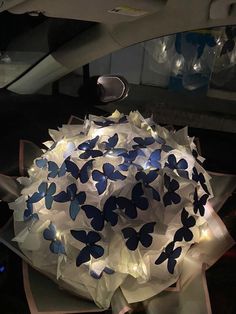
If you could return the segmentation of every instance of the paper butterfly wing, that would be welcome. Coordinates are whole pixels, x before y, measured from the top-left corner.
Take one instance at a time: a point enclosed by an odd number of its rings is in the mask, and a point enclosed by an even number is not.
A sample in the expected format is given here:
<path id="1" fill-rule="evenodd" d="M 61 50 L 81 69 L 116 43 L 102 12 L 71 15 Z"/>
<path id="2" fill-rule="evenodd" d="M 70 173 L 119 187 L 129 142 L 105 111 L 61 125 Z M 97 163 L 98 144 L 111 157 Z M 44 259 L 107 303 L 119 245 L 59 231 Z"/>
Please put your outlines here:
<path id="1" fill-rule="evenodd" d="M 88 182 L 90 174 L 90 172 L 93 166 L 93 163 L 94 159 L 92 159 L 90 160 L 83 165 L 80 171 L 80 180 L 82 184 L 83 182 L 83 184 L 87 182 Z"/>
<path id="2" fill-rule="evenodd" d="M 144 194 L 142 187 L 142 185 L 141 183 L 137 183 L 134 187 L 132 191 L 132 201 L 134 201 L 135 205 L 142 210 L 146 210 L 148 208 L 149 204 L 147 198 L 141 196 Z"/>
<path id="3" fill-rule="evenodd" d="M 76 266 L 78 267 L 82 265 L 84 263 L 89 261 L 90 259 L 90 248 L 87 246 L 85 246 L 80 252 L 77 257 L 76 260 Z"/>
<path id="4" fill-rule="evenodd" d="M 137 217 L 137 211 L 136 207 L 132 202 L 132 201 L 124 197 L 117 197 L 116 201 L 119 208 L 125 210 L 125 215 L 129 217 L 131 219 L 133 219 Z"/>
<path id="5" fill-rule="evenodd" d="M 154 227 L 156 223 L 157 222 L 149 222 L 151 223 L 147 223 L 142 226 L 139 232 L 140 241 L 143 246 L 147 248 L 148 247 L 152 244 L 152 240 L 153 240 L 152 236 L 149 234 L 154 232 Z"/>
<path id="6" fill-rule="evenodd" d="M 79 177 L 80 171 L 77 165 L 72 161 L 68 159 L 65 160 L 66 170 L 67 172 L 71 173 L 72 176 L 76 179 L 80 178 Z"/>
<path id="7" fill-rule="evenodd" d="M 47 159 L 43 158 L 39 159 L 36 159 L 35 163 L 38 168 L 45 168 L 47 165 Z"/>
<path id="8" fill-rule="evenodd" d="M 112 149 L 117 145 L 118 141 L 118 135 L 116 132 L 113 136 L 108 139 L 108 142 L 105 142 L 105 146 L 107 150 Z"/>
<path id="9" fill-rule="evenodd" d="M 156 265 L 158 265 L 164 262 L 168 257 L 166 253 L 164 252 L 162 252 L 155 262 Z"/>
<path id="10" fill-rule="evenodd" d="M 43 235 L 44 239 L 49 240 L 51 241 L 55 239 L 56 235 L 56 231 L 55 224 L 54 226 L 51 222 L 48 227 L 48 228 L 45 229 L 43 233 Z"/>
<path id="11" fill-rule="evenodd" d="M 104 218 L 103 214 L 99 209 L 94 206 L 90 205 L 83 205 L 82 208 L 85 212 L 86 216 L 91 219 L 92 218 L 91 222 L 90 222 L 92 227 L 97 231 L 101 231 L 104 227 Z"/>
<path id="12" fill-rule="evenodd" d="M 131 228 L 132 227 L 128 227 L 121 230 L 125 239 L 127 239 L 126 241 L 126 245 L 128 249 L 133 251 L 137 249 L 139 241 L 138 235 L 135 229 Z"/>
<path id="13" fill-rule="evenodd" d="M 107 185 L 107 180 L 105 176 L 104 178 L 104 174 L 98 170 L 94 170 L 92 173 L 92 177 L 94 181 L 98 181 L 97 182 L 95 185 L 97 190 L 100 196 L 106 189 Z"/>
<path id="14" fill-rule="evenodd" d="M 88 243 L 95 243 L 101 240 L 101 236 L 99 235 L 100 234 L 94 231 L 89 231 L 87 235 L 87 239 Z"/>
<path id="15" fill-rule="evenodd" d="M 93 158 L 99 157 L 104 155 L 103 154 L 102 151 L 98 150 L 92 150 L 90 152 L 90 156 Z"/>
<path id="16" fill-rule="evenodd" d="M 72 230 L 70 231 L 72 236 L 77 240 L 83 243 L 86 243 L 87 241 L 87 236 L 86 231 L 82 230 Z"/>
<path id="17" fill-rule="evenodd" d="M 41 200 L 45 195 L 47 191 L 47 184 L 46 182 L 42 182 L 39 186 L 38 188 L 38 192 L 35 192 L 29 199 L 29 200 L 31 203 L 35 203 Z"/>
<path id="18" fill-rule="evenodd" d="M 65 248 L 61 241 L 57 240 L 56 240 L 52 242 L 49 247 L 51 252 L 55 254 L 65 254 L 66 252 L 65 253 Z"/>
<path id="19" fill-rule="evenodd" d="M 52 182 L 47 190 L 47 194 L 45 196 L 45 205 L 47 209 L 51 209 L 51 208 L 53 201 L 53 195 L 56 191 L 56 185 L 53 181 L 53 184 Z"/>
<path id="20" fill-rule="evenodd" d="M 90 249 L 90 254 L 96 259 L 101 257 L 102 255 L 103 257 L 104 251 L 104 250 L 102 246 L 98 245 L 94 244 L 96 245 L 91 246 Z"/>
<path id="21" fill-rule="evenodd" d="M 161 150 L 159 149 L 154 150 L 150 155 L 149 160 L 150 167 L 151 166 L 157 169 L 160 169 L 160 164 Z"/>
<path id="22" fill-rule="evenodd" d="M 170 257 L 168 260 L 167 264 L 167 268 L 170 274 L 173 274 L 174 273 L 174 269 L 176 265 L 176 263 L 177 263 L 175 259 Z"/>
<path id="23" fill-rule="evenodd" d="M 71 218 L 74 222 L 80 210 L 80 204 L 76 198 L 75 200 L 71 201 L 71 203 L 69 209 L 70 218 Z"/>
<path id="24" fill-rule="evenodd" d="M 111 226 L 115 226 L 118 222 L 118 215 L 114 211 L 116 208 L 116 197 L 112 196 L 106 200 L 106 201 L 104 205 L 103 211 L 104 215 L 106 221 L 110 222 Z"/>
<path id="25" fill-rule="evenodd" d="M 64 191 L 61 191 L 61 192 L 54 196 L 53 197 L 54 201 L 59 202 L 61 203 L 66 202 L 70 200 L 70 196 Z"/>
<path id="26" fill-rule="evenodd" d="M 58 174 L 59 168 L 57 164 L 53 161 L 48 161 L 48 168 L 49 174 L 48 172 L 48 177 L 53 178 L 55 178 Z"/>

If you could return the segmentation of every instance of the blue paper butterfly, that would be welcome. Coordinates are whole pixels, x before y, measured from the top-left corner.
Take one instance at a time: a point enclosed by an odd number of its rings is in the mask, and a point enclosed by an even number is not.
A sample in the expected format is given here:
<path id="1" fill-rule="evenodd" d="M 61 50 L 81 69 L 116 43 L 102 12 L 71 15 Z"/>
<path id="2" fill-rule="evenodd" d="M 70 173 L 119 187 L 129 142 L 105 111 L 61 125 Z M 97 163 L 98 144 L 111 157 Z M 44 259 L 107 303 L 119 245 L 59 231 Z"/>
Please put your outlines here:
<path id="1" fill-rule="evenodd" d="M 166 247 L 164 252 L 162 252 L 155 262 L 156 265 L 158 265 L 162 263 L 166 260 L 167 260 L 167 268 L 169 272 L 169 273 L 173 274 L 174 273 L 174 269 L 176 264 L 176 260 L 180 255 L 182 251 L 182 249 L 181 247 L 177 247 L 175 250 L 174 247 L 175 243 L 174 242 L 170 242 Z"/>
<path id="2" fill-rule="evenodd" d="M 94 121 L 95 124 L 103 128 L 103 127 L 107 127 L 111 125 L 115 124 L 115 122 L 111 120 L 105 119 L 103 120 L 105 121 Z"/>
<path id="3" fill-rule="evenodd" d="M 98 170 L 94 170 L 92 173 L 92 177 L 94 181 L 98 181 L 97 182 L 95 185 L 99 195 L 103 193 L 106 190 L 108 182 L 108 179 L 113 181 L 122 180 L 123 180 L 127 177 L 123 175 L 117 170 L 115 172 L 115 168 L 112 164 L 108 163 L 104 163 L 106 164 L 103 164 L 103 172 L 102 172 Z"/>
<path id="4" fill-rule="evenodd" d="M 38 192 L 36 192 L 29 198 L 29 202 L 32 203 L 36 203 L 40 201 L 40 200 L 44 198 L 45 200 L 45 205 L 47 209 L 51 209 L 51 208 L 53 201 L 53 194 L 55 194 L 56 190 L 56 185 L 53 181 L 48 187 L 48 183 L 47 182 L 43 182 L 39 185 L 38 190 Z"/>
<path id="5" fill-rule="evenodd" d="M 135 166 L 138 170 L 142 170 L 143 169 L 142 166 L 136 163 L 134 163 L 134 161 L 137 157 L 138 156 L 145 156 L 145 154 L 140 150 L 133 150 L 128 152 L 120 154 L 124 159 L 123 163 L 119 165 L 119 168 L 123 171 L 128 171 L 128 170 L 131 165 Z"/>
<path id="6" fill-rule="evenodd" d="M 184 226 L 177 230 L 174 236 L 174 241 L 183 241 L 183 240 L 187 242 L 192 240 L 193 238 L 193 234 L 191 230 L 189 229 L 192 227 L 196 224 L 196 221 L 194 217 L 193 216 L 189 216 L 189 213 L 183 208 L 181 215 L 181 221 L 183 225 Z"/>
<path id="7" fill-rule="evenodd" d="M 134 149 L 141 148 L 145 148 L 150 145 L 152 145 L 155 141 L 156 140 L 152 137 L 145 137 L 144 139 L 140 137 L 135 137 L 134 136 L 133 141 L 137 143 L 138 144 L 136 144 L 132 146 Z"/>
<path id="8" fill-rule="evenodd" d="M 55 254 L 66 254 L 64 245 L 62 243 L 58 238 L 57 240 L 56 233 L 57 233 L 56 228 L 54 224 L 50 223 L 48 228 L 45 229 L 43 233 L 43 236 L 45 240 L 51 241 L 51 243 L 49 247 L 51 252 Z"/>
<path id="9" fill-rule="evenodd" d="M 94 139 L 88 140 L 82 143 L 78 146 L 78 149 L 84 151 L 84 153 L 80 154 L 79 158 L 80 157 L 82 159 L 87 159 L 91 157 L 94 158 L 104 155 L 103 154 L 100 150 L 94 150 L 94 146 L 95 147 L 97 142 L 99 138 L 99 136 L 96 136 Z"/>
<path id="10" fill-rule="evenodd" d="M 101 246 L 96 244 L 97 242 L 101 240 L 101 236 L 96 232 L 92 231 L 87 232 L 83 230 L 79 230 L 79 231 L 75 230 L 71 230 L 71 235 L 77 240 L 85 244 L 85 247 L 82 249 L 77 257 L 76 262 L 76 266 L 78 267 L 84 263 L 89 261 L 91 259 L 91 255 L 96 259 L 104 255 L 104 248 Z"/>
<path id="11" fill-rule="evenodd" d="M 26 202 L 27 207 L 24 212 L 24 221 L 30 220 L 31 219 L 35 220 L 39 220 L 39 217 L 37 213 L 33 213 L 33 205 L 28 199 Z"/>
<path id="12" fill-rule="evenodd" d="M 199 155 L 196 149 L 193 149 L 192 152 L 193 157 L 197 160 L 200 165 L 203 165 L 203 162 L 198 159 Z"/>
<path id="13" fill-rule="evenodd" d="M 112 137 L 109 138 L 107 142 L 105 140 L 102 144 L 106 145 L 105 146 L 105 150 L 107 150 L 109 154 L 117 156 L 121 155 L 123 153 L 127 152 L 127 150 L 123 148 L 116 148 L 116 146 L 118 142 L 118 136 L 116 132 Z"/>
<path id="14" fill-rule="evenodd" d="M 204 207 L 206 204 L 207 200 L 209 196 L 210 195 L 206 194 L 202 195 L 199 199 L 198 196 L 197 189 L 195 189 L 194 198 L 194 204 L 193 202 L 194 209 L 194 213 L 197 213 L 199 210 L 199 214 L 202 216 L 204 216 L 205 211 L 205 207 Z"/>
<path id="15" fill-rule="evenodd" d="M 45 169 L 47 167 L 48 161 L 46 158 L 39 158 L 41 159 L 36 159 L 35 163 L 38 168 Z"/>
<path id="16" fill-rule="evenodd" d="M 77 187 L 75 183 L 73 183 L 67 187 L 66 191 L 67 192 L 63 191 L 58 194 L 54 196 L 54 201 L 63 203 L 66 202 L 70 201 L 70 204 L 69 213 L 72 220 L 75 220 L 80 210 L 80 205 L 84 203 L 86 199 L 86 195 L 85 192 L 81 192 L 77 193 Z"/>
<path id="17" fill-rule="evenodd" d="M 91 270 L 90 273 L 90 274 L 93 278 L 98 280 L 99 279 L 102 277 L 103 273 L 110 275 L 114 274 L 115 272 L 115 271 L 108 267 L 105 267 L 101 273 L 99 274 L 98 275 L 95 271 Z"/>
<path id="18" fill-rule="evenodd" d="M 115 226 L 117 224 L 118 220 L 118 216 L 116 212 L 114 212 L 117 208 L 116 201 L 116 197 L 112 196 L 106 200 L 106 201 L 103 207 L 103 211 L 100 211 L 97 207 L 90 205 L 83 205 L 82 208 L 85 212 L 87 218 L 92 218 L 91 222 L 91 226 L 97 231 L 101 231 L 104 227 L 104 225 L 105 221 L 110 222 L 111 226 Z"/>
<path id="19" fill-rule="evenodd" d="M 163 198 L 163 202 L 165 206 L 171 205 L 172 203 L 176 204 L 180 203 L 181 199 L 181 198 L 176 192 L 179 188 L 179 183 L 175 180 L 170 178 L 169 176 L 165 174 L 164 177 L 164 184 L 166 188 L 168 191 L 164 194 Z"/>
<path id="20" fill-rule="evenodd" d="M 168 157 L 168 162 L 165 163 L 165 166 L 173 170 L 177 169 L 177 172 L 180 176 L 188 179 L 188 172 L 184 170 L 188 168 L 188 164 L 186 160 L 182 158 L 177 162 L 176 158 L 174 154 L 170 154 Z"/>
<path id="21" fill-rule="evenodd" d="M 81 183 L 87 183 L 89 179 L 91 170 L 92 170 L 94 158 L 88 161 L 79 169 L 79 167 L 72 161 L 68 158 L 65 161 L 66 167 L 66 171 L 70 173 L 76 179 L 80 178 Z"/>
<path id="22" fill-rule="evenodd" d="M 118 120 L 118 122 L 113 121 L 108 119 L 104 119 L 104 121 L 94 121 L 95 124 L 101 127 L 107 127 L 116 123 L 120 124 L 125 123 L 127 123 L 128 122 L 126 116 L 124 116 Z"/>
<path id="23" fill-rule="evenodd" d="M 165 151 L 163 152 L 168 152 L 174 149 L 170 146 L 165 144 L 167 143 L 166 142 L 162 137 L 158 136 L 159 137 L 155 138 L 156 142 L 161 145 L 161 150 Z"/>
<path id="24" fill-rule="evenodd" d="M 118 122 L 120 124 L 127 123 L 128 121 L 126 116 L 124 116 L 120 118 Z"/>
<path id="25" fill-rule="evenodd" d="M 192 179 L 196 182 L 198 183 L 198 181 L 201 185 L 204 191 L 208 194 L 210 194 L 207 187 L 205 178 L 203 174 L 198 172 L 196 168 L 197 167 L 193 167 Z"/>
<path id="26" fill-rule="evenodd" d="M 133 251 L 137 249 L 139 242 L 146 248 L 152 245 L 152 236 L 149 234 L 154 232 L 154 227 L 156 223 L 157 222 L 150 222 L 143 225 L 138 232 L 134 229 L 132 227 L 128 227 L 121 230 L 125 239 L 129 239 L 126 241 L 126 245 L 128 249 Z"/>
<path id="27" fill-rule="evenodd" d="M 56 176 L 61 177 L 65 175 L 66 171 L 66 166 L 64 161 L 60 167 L 53 161 L 48 161 L 48 169 L 49 173 L 48 174 L 48 178 L 55 178 Z"/>
<path id="28" fill-rule="evenodd" d="M 147 173 L 146 173 L 142 171 L 137 173 L 135 177 L 137 181 L 142 181 L 143 185 L 148 188 L 152 190 L 152 194 L 154 199 L 158 201 L 160 201 L 160 195 L 158 191 L 153 188 L 150 184 L 151 183 L 157 178 L 158 174 L 155 170 L 152 170 Z"/>
<path id="29" fill-rule="evenodd" d="M 152 167 L 156 169 L 160 169 L 161 167 L 160 161 L 161 157 L 161 149 L 157 149 L 153 151 L 150 155 L 148 160 L 146 164 L 146 167 Z"/>
<path id="30" fill-rule="evenodd" d="M 147 209 L 149 205 L 148 200 L 147 198 L 143 197 L 144 193 L 141 182 L 139 183 L 138 183 L 133 187 L 131 195 L 131 199 L 129 199 L 125 197 L 117 197 L 116 200 L 118 207 L 125 210 L 125 215 L 132 219 L 136 218 L 137 216 L 137 208 L 142 209 L 140 210 L 145 210 Z"/>

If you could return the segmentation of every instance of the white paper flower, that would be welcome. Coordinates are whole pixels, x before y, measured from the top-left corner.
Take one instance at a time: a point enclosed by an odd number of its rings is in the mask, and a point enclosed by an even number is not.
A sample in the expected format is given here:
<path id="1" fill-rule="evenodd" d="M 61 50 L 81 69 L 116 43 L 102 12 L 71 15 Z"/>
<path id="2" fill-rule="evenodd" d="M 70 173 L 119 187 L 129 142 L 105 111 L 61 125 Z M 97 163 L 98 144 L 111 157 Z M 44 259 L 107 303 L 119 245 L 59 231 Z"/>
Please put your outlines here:
<path id="1" fill-rule="evenodd" d="M 202 158 L 196 155 L 196 148 L 192 139 L 188 137 L 186 131 L 171 132 L 157 125 L 150 119 L 145 119 L 137 112 L 131 112 L 128 117 L 117 111 L 108 118 L 91 116 L 81 125 L 63 125 L 58 131 L 50 130 L 53 142 L 47 142 L 48 149 L 41 157 L 37 158 L 28 172 L 31 181 L 21 179 L 22 183 L 27 182 L 20 198 L 12 205 L 16 218 L 16 240 L 35 266 L 48 271 L 69 284 L 80 293 L 84 288 L 98 305 L 108 307 L 112 295 L 119 286 L 127 288 L 129 274 L 139 284 L 155 283 L 158 291 L 163 290 L 178 279 L 181 269 L 181 263 L 190 246 L 199 240 L 199 233 L 202 225 L 206 223 L 204 216 L 206 202 L 212 194 L 208 176 L 201 164 Z M 98 293 L 99 287 L 103 293 L 102 298 Z"/>

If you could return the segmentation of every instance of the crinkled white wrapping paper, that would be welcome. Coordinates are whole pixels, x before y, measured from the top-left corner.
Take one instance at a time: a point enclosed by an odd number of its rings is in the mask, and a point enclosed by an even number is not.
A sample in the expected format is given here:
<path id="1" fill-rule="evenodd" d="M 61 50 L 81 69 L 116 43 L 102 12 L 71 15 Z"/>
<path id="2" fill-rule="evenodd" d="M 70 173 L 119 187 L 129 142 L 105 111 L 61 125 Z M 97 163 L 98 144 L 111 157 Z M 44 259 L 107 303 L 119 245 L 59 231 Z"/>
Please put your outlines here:
<path id="1" fill-rule="evenodd" d="M 210 178 L 202 166 L 202 157 L 198 156 L 193 139 L 187 136 L 187 127 L 175 133 L 157 125 L 150 119 L 145 119 L 137 112 L 131 112 L 128 117 L 116 112 L 108 118 L 91 116 L 81 125 L 64 125 L 58 130 L 50 130 L 52 141 L 45 143 L 48 148 L 41 157 L 36 159 L 28 172 L 30 178 L 19 178 L 19 182 L 24 186 L 20 197 L 9 206 L 14 210 L 15 228 L 15 239 L 34 266 L 52 275 L 73 292 L 92 299 L 101 307 L 107 308 L 115 291 L 120 287 L 127 301 L 131 303 L 145 300 L 159 293 L 178 280 L 183 268 L 184 258 L 193 244 L 196 249 L 210 218 L 204 206 L 213 195 L 209 182 Z M 86 168 L 87 181 L 83 183 L 80 176 L 76 178 L 67 163 L 64 173 L 62 167 L 66 159 L 74 163 L 80 174 L 86 163 L 92 160 L 90 167 Z M 99 245 L 104 250 L 101 256 L 93 256 L 90 249 L 90 258 L 79 265 L 75 262 L 81 260 L 84 248 Z M 92 231 L 100 236 L 94 243 L 76 238 L 74 231 L 86 231 L 86 236 Z M 67 187 L 76 186 L 76 193 L 68 200 L 58 201 L 60 193 L 69 194 Z M 40 194 L 39 187 L 46 183 L 48 189 L 55 185 L 52 195 L 48 191 L 37 201 L 34 193 Z M 119 179 L 111 179 L 104 169 L 106 162 L 113 166 L 113 172 L 119 171 Z M 99 179 L 107 182 L 104 191 L 98 189 L 95 171 L 100 171 Z M 137 174 L 142 172 L 142 179 L 151 172 L 156 174 L 155 179 L 145 183 Z M 106 201 L 112 196 L 116 201 L 116 209 L 106 208 Z M 82 201 L 71 214 L 72 203 L 77 196 Z M 104 227 L 94 228 L 93 221 L 97 222 L 103 218 Z M 148 207 L 144 209 L 138 206 L 144 197 L 148 203 Z M 117 223 L 111 225 L 112 213 L 117 214 Z M 121 206 L 121 198 L 125 198 L 128 209 Z M 124 233 L 125 228 L 133 228 L 127 238 Z M 144 226 L 149 222 L 155 226 L 147 231 Z M 97 210 L 87 211 L 85 206 L 94 206 Z M 140 152 L 133 158 L 129 155 L 131 151 Z M 53 235 L 51 240 L 47 239 L 46 233 Z M 82 192 L 86 194 L 85 199 L 78 194 Z M 153 190 L 157 192 L 159 199 L 155 198 Z M 107 217 L 103 216 L 105 211 L 110 213 Z M 153 154 L 157 149 L 160 154 Z M 56 163 L 52 168 L 50 162 Z M 84 152 L 87 158 L 82 158 Z M 100 172 L 104 172 L 104 179 Z M 95 151 L 101 152 L 96 155 Z"/>

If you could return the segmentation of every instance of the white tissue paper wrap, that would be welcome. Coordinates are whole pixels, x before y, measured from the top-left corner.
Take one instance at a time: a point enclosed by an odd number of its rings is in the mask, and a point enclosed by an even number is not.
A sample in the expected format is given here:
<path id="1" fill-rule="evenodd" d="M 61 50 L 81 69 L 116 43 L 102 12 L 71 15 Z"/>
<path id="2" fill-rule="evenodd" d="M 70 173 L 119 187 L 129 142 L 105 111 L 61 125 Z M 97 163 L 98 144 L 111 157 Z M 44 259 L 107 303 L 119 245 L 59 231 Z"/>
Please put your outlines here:
<path id="1" fill-rule="evenodd" d="M 42 156 L 34 160 L 34 164 L 28 171 L 29 178 L 22 178 L 17 179 L 24 187 L 19 198 L 9 206 L 14 210 L 15 238 L 24 254 L 30 259 L 33 266 L 57 280 L 59 285 L 64 286 L 72 292 L 93 300 L 99 307 L 108 308 L 115 291 L 120 288 L 124 296 L 129 303 L 147 300 L 177 282 L 183 270 L 184 258 L 190 249 L 198 246 L 208 225 L 205 204 L 213 196 L 209 182 L 210 178 L 202 166 L 203 158 L 199 156 L 192 138 L 188 137 L 186 128 L 176 132 L 168 130 L 155 124 L 151 119 L 145 119 L 137 112 L 131 112 L 127 117 L 117 111 L 107 118 L 90 115 L 81 125 L 64 125 L 57 130 L 49 130 L 52 141 L 44 143 L 47 147 Z"/>

